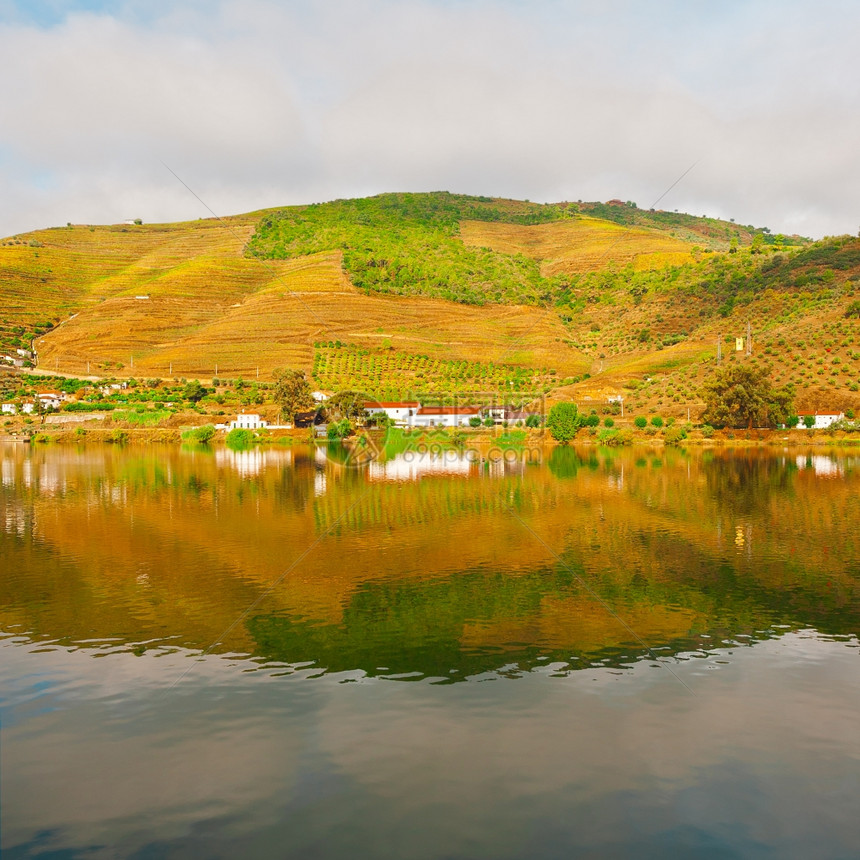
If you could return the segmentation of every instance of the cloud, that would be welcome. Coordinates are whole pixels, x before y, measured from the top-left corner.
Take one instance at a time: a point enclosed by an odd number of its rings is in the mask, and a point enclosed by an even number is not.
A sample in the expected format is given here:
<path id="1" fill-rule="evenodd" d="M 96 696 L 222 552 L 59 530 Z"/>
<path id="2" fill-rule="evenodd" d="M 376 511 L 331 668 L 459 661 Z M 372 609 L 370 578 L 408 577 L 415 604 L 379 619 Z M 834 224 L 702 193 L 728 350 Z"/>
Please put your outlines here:
<path id="1" fill-rule="evenodd" d="M 860 175 L 855 166 L 860 129 L 860 74 L 852 41 L 860 11 L 846 2 L 807 4 L 666 4 L 656 7 L 618 1 L 598 8 L 579 2 L 532 5 L 496 0 L 460 3 L 375 0 L 323 4 L 228 0 L 219 4 L 125 4 L 115 12 L 55 9 L 53 19 L 29 20 L 19 11 L 0 27 L 0 71 L 11 84 L 0 104 L 0 178 L 5 190 L 0 217 L 0 234 L 67 222 L 109 222 L 136 215 L 148 221 L 194 218 L 209 213 L 161 164 L 166 163 L 219 214 L 391 190 L 443 189 L 544 200 L 622 197 L 648 207 L 695 161 L 696 166 L 659 205 L 814 235 L 857 230 Z"/>

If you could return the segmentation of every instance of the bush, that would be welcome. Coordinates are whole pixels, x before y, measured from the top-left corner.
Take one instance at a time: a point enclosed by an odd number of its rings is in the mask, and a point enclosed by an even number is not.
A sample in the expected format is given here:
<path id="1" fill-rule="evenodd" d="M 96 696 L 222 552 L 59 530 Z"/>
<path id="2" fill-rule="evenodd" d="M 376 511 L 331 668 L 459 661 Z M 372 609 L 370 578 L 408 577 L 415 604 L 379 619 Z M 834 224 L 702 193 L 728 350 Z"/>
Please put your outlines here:
<path id="1" fill-rule="evenodd" d="M 675 427 L 670 427 L 665 430 L 664 435 L 664 440 L 666 444 L 672 445 L 676 445 L 688 437 L 683 428 Z"/>
<path id="2" fill-rule="evenodd" d="M 491 417 L 487 417 L 483 422 L 484 426 L 490 428 L 494 427 L 495 425 L 494 419 Z"/>
<path id="3" fill-rule="evenodd" d="M 213 425 L 209 424 L 186 431 L 181 434 L 181 438 L 186 441 L 202 444 L 208 443 L 212 439 L 215 434 L 216 430 Z"/>
<path id="4" fill-rule="evenodd" d="M 664 425 L 663 419 L 658 415 L 656 415 L 651 418 L 651 425 L 656 428 L 660 428 Z"/>
<path id="5" fill-rule="evenodd" d="M 527 418 L 525 422 L 525 426 L 531 428 L 539 428 L 542 424 L 540 415 L 536 414 L 530 414 Z"/>
<path id="6" fill-rule="evenodd" d="M 701 429 L 702 435 L 706 438 L 712 438 L 715 432 L 714 427 L 706 423 Z"/>
<path id="7" fill-rule="evenodd" d="M 613 427 L 615 422 L 614 421 L 611 417 L 607 417 L 604 421 L 604 427 L 607 428 L 611 428 Z"/>
<path id="8" fill-rule="evenodd" d="M 474 416 L 469 419 L 469 423 L 471 427 L 476 428 L 480 427 L 483 423 L 481 418 L 477 416 Z"/>
<path id="9" fill-rule="evenodd" d="M 602 444 L 608 446 L 620 446 L 632 444 L 633 440 L 632 433 L 626 429 L 621 430 L 613 428 L 602 428 L 597 435 L 598 441 Z"/>
<path id="10" fill-rule="evenodd" d="M 580 426 L 580 418 L 576 404 L 569 402 L 563 402 L 553 406 L 547 419 L 547 427 L 555 440 L 564 443 L 573 438 Z"/>
<path id="11" fill-rule="evenodd" d="M 634 419 L 634 425 L 640 429 L 644 429 L 647 425 L 647 419 L 643 416 L 639 416 Z"/>
<path id="12" fill-rule="evenodd" d="M 591 414 L 586 418 L 584 422 L 585 426 L 590 427 L 595 427 L 599 426 L 600 422 L 599 416 L 596 414 Z"/>
<path id="13" fill-rule="evenodd" d="M 232 448 L 241 448 L 248 447 L 254 440 L 254 433 L 250 429 L 242 428 L 234 428 L 227 433 L 226 440 L 226 444 Z"/>

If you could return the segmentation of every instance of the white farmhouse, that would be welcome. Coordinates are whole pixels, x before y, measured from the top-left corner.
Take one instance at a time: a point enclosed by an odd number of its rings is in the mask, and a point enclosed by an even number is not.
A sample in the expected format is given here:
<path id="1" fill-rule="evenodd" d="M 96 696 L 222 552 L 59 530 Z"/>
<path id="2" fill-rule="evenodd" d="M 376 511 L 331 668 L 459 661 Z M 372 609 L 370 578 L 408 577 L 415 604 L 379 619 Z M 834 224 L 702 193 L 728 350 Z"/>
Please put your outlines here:
<path id="1" fill-rule="evenodd" d="M 811 416 L 814 420 L 813 426 L 809 429 L 825 429 L 835 423 L 844 420 L 845 414 L 842 412 L 837 413 L 833 412 L 823 413 L 814 412 L 812 413 L 798 413 L 798 420 L 797 429 L 803 429 L 807 427 L 804 419 Z"/>
<path id="2" fill-rule="evenodd" d="M 228 423 L 228 430 L 237 429 L 243 429 L 258 430 L 267 428 L 269 423 L 261 419 L 260 415 L 256 414 L 252 414 L 240 413 L 235 420 Z"/>
<path id="3" fill-rule="evenodd" d="M 459 406 L 443 407 L 420 407 L 412 419 L 413 425 L 417 427 L 468 427 L 471 418 L 480 417 L 481 411 L 479 407 L 469 407 Z"/>
<path id="4" fill-rule="evenodd" d="M 61 395 L 56 392 L 44 392 L 37 395 L 40 408 L 44 410 L 50 409 L 57 410 L 59 409 L 62 401 Z"/>
<path id="5" fill-rule="evenodd" d="M 420 409 L 420 403 L 416 401 L 368 401 L 363 403 L 364 409 L 371 415 L 382 412 L 398 426 L 411 426 L 413 422 L 414 417 Z"/>
<path id="6" fill-rule="evenodd" d="M 1 409 L 3 414 L 13 415 L 17 414 L 17 406 L 13 403 L 3 403 Z"/>

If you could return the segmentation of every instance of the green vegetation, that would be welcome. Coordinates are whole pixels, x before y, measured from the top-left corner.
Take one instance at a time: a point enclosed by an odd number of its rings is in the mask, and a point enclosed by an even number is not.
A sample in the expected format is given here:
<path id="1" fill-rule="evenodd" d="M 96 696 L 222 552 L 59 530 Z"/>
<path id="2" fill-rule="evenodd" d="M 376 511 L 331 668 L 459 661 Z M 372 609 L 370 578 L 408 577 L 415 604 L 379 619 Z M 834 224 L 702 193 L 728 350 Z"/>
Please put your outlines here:
<path id="1" fill-rule="evenodd" d="M 255 441 L 255 435 L 252 430 L 244 428 L 234 428 L 226 434 L 226 442 L 227 446 L 235 450 L 240 450 L 248 447 Z"/>
<path id="2" fill-rule="evenodd" d="M 547 391 L 558 382 L 553 371 L 503 364 L 438 359 L 427 355 L 393 350 L 374 350 L 338 341 L 317 343 L 314 360 L 313 378 L 320 387 L 332 391 L 362 391 L 373 397 L 396 399 L 426 395 L 451 396 L 461 394 L 502 392 L 532 395 Z"/>
<path id="3" fill-rule="evenodd" d="M 288 419 L 290 423 L 294 423 L 298 412 L 310 409 L 314 404 L 311 388 L 303 371 L 295 371 L 287 369 L 276 371 L 273 396 L 283 415 Z"/>
<path id="4" fill-rule="evenodd" d="M 564 444 L 573 439 L 582 423 L 576 404 L 569 402 L 554 404 L 549 413 L 546 425 L 554 439 Z"/>
<path id="5" fill-rule="evenodd" d="M 733 365 L 717 371 L 702 387 L 706 405 L 704 420 L 712 426 L 738 428 L 758 426 L 775 426 L 786 423 L 793 410 L 794 391 L 791 387 L 775 388 L 764 370 L 748 365 Z"/>
<path id="6" fill-rule="evenodd" d="M 511 255 L 467 246 L 458 239 L 459 222 L 465 219 L 534 225 L 567 217 L 567 210 L 551 205 L 519 203 L 514 207 L 497 205 L 490 199 L 438 192 L 429 194 L 386 194 L 370 198 L 293 207 L 263 217 L 247 246 L 248 253 L 262 258 L 289 259 L 322 251 L 343 250 L 343 265 L 352 282 L 361 289 L 404 295 L 423 295 L 471 304 L 515 302 L 534 304 L 549 300 L 557 285 L 556 279 L 541 277 L 538 262 L 520 255 Z"/>
<path id="7" fill-rule="evenodd" d="M 210 424 L 194 428 L 183 432 L 181 436 L 183 441 L 191 442 L 201 444 L 206 444 L 214 437 L 216 430 L 214 426 Z"/>

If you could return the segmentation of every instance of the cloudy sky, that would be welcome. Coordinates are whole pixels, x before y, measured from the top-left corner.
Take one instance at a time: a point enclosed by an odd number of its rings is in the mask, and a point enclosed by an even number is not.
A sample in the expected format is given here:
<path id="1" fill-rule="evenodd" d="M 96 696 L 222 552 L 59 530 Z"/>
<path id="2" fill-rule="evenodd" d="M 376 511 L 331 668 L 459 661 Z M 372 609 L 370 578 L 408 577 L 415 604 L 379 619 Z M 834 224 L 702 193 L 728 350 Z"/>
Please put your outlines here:
<path id="1" fill-rule="evenodd" d="M 754 2 L 517 0 L 171 0 L 0 0 L 0 235 L 71 222 L 104 224 L 136 216 L 148 222 L 232 214 L 264 207 L 401 190 L 446 190 L 548 201 L 630 199 L 649 208 L 692 166 L 658 204 L 662 208 L 719 216 L 816 237 L 860 230 L 860 50 L 860 4 L 853 0 Z"/>

